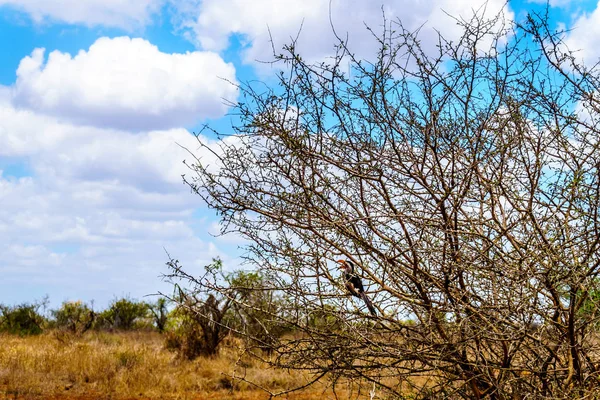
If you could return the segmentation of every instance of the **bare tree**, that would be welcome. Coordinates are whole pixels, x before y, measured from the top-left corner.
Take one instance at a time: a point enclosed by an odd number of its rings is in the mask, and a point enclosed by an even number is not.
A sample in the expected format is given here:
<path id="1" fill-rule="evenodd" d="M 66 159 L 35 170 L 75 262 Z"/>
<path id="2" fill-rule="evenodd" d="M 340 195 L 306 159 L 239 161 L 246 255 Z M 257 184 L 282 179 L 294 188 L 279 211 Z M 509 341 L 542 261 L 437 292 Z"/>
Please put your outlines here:
<path id="1" fill-rule="evenodd" d="M 235 232 L 250 240 L 247 259 L 269 275 L 268 289 L 280 291 L 289 302 L 272 317 L 296 329 L 297 335 L 274 338 L 276 356 L 267 359 L 276 366 L 328 376 L 335 383 L 342 378 L 375 384 L 381 392 L 398 397 L 410 394 L 418 398 L 584 398 L 598 391 L 599 339 L 596 330 L 600 232 L 599 76 L 597 69 L 580 65 L 548 25 L 546 17 L 533 15 L 521 26 L 476 16 L 469 21 L 457 20 L 464 32 L 457 42 L 440 37 L 435 55 L 421 48 L 417 33 L 405 30 L 400 21 L 384 21 L 376 59 L 371 62 L 355 58 L 342 39 L 332 60 L 318 64 L 306 63 L 291 44 L 278 59 L 284 66 L 278 87 L 242 86 L 237 135 L 205 148 L 217 158 L 217 166 L 196 158 L 185 181 L 221 217 L 225 232 Z M 362 302 L 349 295 L 334 261 L 341 258 L 353 261 L 377 312 L 371 315 Z"/>

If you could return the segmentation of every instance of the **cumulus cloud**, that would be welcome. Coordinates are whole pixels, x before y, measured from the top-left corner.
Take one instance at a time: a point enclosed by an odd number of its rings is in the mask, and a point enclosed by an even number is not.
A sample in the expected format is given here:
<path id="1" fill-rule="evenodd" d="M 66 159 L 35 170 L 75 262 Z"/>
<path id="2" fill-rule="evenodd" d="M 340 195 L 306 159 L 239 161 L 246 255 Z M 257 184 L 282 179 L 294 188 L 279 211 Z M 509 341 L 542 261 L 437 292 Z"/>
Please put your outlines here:
<path id="1" fill-rule="evenodd" d="M 91 182 L 77 182 L 61 179 L 52 180 L 45 176 L 16 179 L 0 176 L 0 200 L 4 206 L 0 210 L 0 263 L 4 277 L 1 285 L 5 302 L 29 301 L 48 292 L 54 302 L 65 298 L 95 300 L 104 304 L 114 296 L 130 293 L 137 298 L 165 288 L 158 277 L 166 271 L 164 264 L 167 259 L 165 249 L 182 261 L 190 271 L 195 271 L 219 255 L 227 261 L 231 251 L 221 250 L 210 242 L 210 238 L 198 236 L 192 226 L 192 215 L 197 204 L 190 194 L 179 191 L 169 194 L 150 194 L 123 183 Z M 26 291 L 25 286 L 40 283 L 40 291 Z"/>
<path id="2" fill-rule="evenodd" d="M 182 54 L 168 54 L 159 51 L 157 47 L 145 40 L 126 37 L 110 38 L 99 38 L 87 51 L 81 51 L 75 56 L 57 51 L 51 51 L 46 60 L 44 48 L 35 49 L 29 56 L 22 59 L 17 71 L 17 81 L 14 87 L 14 101 L 21 106 L 62 117 L 81 124 L 128 129 L 162 129 L 190 124 L 206 118 L 217 118 L 223 116 L 228 108 L 226 102 L 235 100 L 237 95 L 234 65 L 227 63 L 216 53 L 199 51 Z"/>
<path id="3" fill-rule="evenodd" d="M 100 25 L 121 28 L 130 31 L 141 27 L 149 23 L 153 14 L 157 13 L 162 8 L 163 0 L 44 0 L 0 0 L 0 6 L 6 6 L 28 13 L 35 22 L 40 23 L 47 20 L 65 22 L 71 24 L 82 24 L 88 26 L 95 26 Z"/>
<path id="4" fill-rule="evenodd" d="M 413 0 L 387 0 L 382 8 L 381 3 L 356 0 L 332 0 L 330 13 L 329 2 L 320 0 L 297 0 L 284 2 L 277 0 L 260 0 L 249 2 L 242 0 L 204 0 L 192 8 L 189 1 L 184 3 L 188 21 L 182 24 L 189 28 L 200 47 L 207 50 L 222 51 L 227 48 L 232 35 L 240 35 L 247 47 L 244 56 L 246 62 L 257 60 L 270 60 L 272 56 L 271 33 L 276 51 L 295 37 L 302 26 L 299 44 L 304 57 L 318 59 L 330 54 L 335 40 L 331 27 L 330 19 L 339 35 L 345 38 L 348 32 L 350 47 L 360 55 L 370 55 L 375 44 L 371 33 L 365 28 L 365 24 L 372 28 L 377 35 L 381 30 L 383 12 L 388 20 L 400 18 L 408 30 L 415 30 L 425 24 L 422 39 L 434 46 L 435 28 L 449 39 L 456 39 L 461 31 L 454 20 L 447 15 L 470 19 L 476 9 L 489 18 L 504 10 L 507 19 L 513 19 L 513 12 L 505 6 L 505 0 L 472 1 L 468 0 L 439 0 L 428 2 Z"/>
<path id="5" fill-rule="evenodd" d="M 141 190 L 157 192 L 168 192 L 181 185 L 181 174 L 188 171 L 181 161 L 189 155 L 185 149 L 193 150 L 198 147 L 197 139 L 185 129 L 177 128 L 133 133 L 121 130 L 73 125 L 45 115 L 39 115 L 32 111 L 19 109 L 7 102 L 0 102 L 0 156 L 26 158 L 37 173 L 53 177 L 79 181 L 118 182 L 134 186 Z"/>
<path id="6" fill-rule="evenodd" d="M 600 43 L 596 39 L 600 33 L 600 2 L 591 13 L 583 13 L 577 17 L 565 39 L 565 42 L 571 51 L 575 51 L 578 59 L 590 65 L 597 63 L 600 56 Z"/>
<path id="7" fill-rule="evenodd" d="M 114 129 L 79 126 L 28 110 L 17 109 L 9 100 L 0 96 L 0 157 L 10 157 L 27 164 L 33 175 L 19 178 L 0 173 L 0 261 L 5 278 L 0 286 L 7 302 L 28 301 L 48 292 L 54 302 L 69 298 L 94 299 L 105 305 L 114 295 L 130 294 L 139 297 L 167 287 L 160 283 L 159 275 L 165 272 L 166 249 L 193 272 L 210 262 L 213 257 L 220 256 L 227 262 L 234 253 L 226 243 L 215 244 L 207 232 L 214 221 L 206 217 L 201 220 L 196 217 L 201 203 L 181 181 L 181 174 L 189 172 L 181 161 L 189 155 L 180 145 L 197 152 L 197 139 L 184 128 L 135 132 Z"/>

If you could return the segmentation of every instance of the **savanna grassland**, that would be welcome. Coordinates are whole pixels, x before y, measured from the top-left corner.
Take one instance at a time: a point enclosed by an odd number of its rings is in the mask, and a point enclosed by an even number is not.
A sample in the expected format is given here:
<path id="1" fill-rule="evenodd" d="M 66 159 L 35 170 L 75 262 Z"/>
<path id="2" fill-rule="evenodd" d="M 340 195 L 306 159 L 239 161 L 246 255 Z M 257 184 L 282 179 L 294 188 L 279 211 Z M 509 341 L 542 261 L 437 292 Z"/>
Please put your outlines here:
<path id="1" fill-rule="evenodd" d="M 226 339 L 217 357 L 200 357 L 192 361 L 183 359 L 165 348 L 163 336 L 156 332 L 88 332 L 80 337 L 57 331 L 49 331 L 40 335 L 24 337 L 0 333 L 0 398 L 11 399 L 223 399 L 249 400 L 268 399 L 270 395 L 247 381 L 276 393 L 305 383 L 310 376 L 297 373 L 272 369 L 245 354 L 236 339 Z M 324 398 L 368 398 L 370 394 L 364 389 L 360 391 L 338 383 L 335 389 L 323 381 L 301 391 L 285 394 L 281 398 L 298 400 Z"/>

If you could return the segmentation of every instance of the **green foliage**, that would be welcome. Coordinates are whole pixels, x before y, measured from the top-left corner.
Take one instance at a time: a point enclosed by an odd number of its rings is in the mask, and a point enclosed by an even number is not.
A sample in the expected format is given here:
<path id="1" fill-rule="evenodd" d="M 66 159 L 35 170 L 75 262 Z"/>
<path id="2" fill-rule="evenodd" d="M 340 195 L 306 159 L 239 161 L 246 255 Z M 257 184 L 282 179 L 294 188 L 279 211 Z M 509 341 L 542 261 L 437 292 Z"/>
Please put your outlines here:
<path id="1" fill-rule="evenodd" d="M 199 301 L 192 297 L 187 297 L 179 303 L 177 307 L 169 315 L 169 321 L 165 344 L 167 348 L 176 351 L 182 358 L 193 360 L 199 356 L 212 356 L 217 354 L 219 345 L 229 332 L 227 325 L 227 319 L 230 315 L 230 300 L 222 298 L 218 300 L 214 295 L 209 295 L 205 301 Z"/>
<path id="2" fill-rule="evenodd" d="M 167 299 L 160 297 L 156 303 L 152 303 L 148 304 L 148 308 L 152 316 L 155 325 L 159 332 L 164 332 L 166 328 L 168 320 L 169 312 L 167 305 Z"/>
<path id="3" fill-rule="evenodd" d="M 580 305 L 578 309 L 578 317 L 582 319 L 582 323 L 593 326 L 595 328 L 600 327 L 600 280 L 596 279 L 590 283 L 587 291 L 585 292 L 578 290 L 575 298 L 575 302 Z M 571 298 L 568 294 L 564 296 L 566 301 L 571 302 Z"/>
<path id="4" fill-rule="evenodd" d="M 308 327 L 323 331 L 336 332 L 340 330 L 343 325 L 343 322 L 340 316 L 340 310 L 333 306 L 329 305 L 326 305 L 321 308 L 313 310 L 310 314 L 307 315 L 307 325 Z"/>
<path id="5" fill-rule="evenodd" d="M 192 358 L 200 354 L 207 355 L 215 354 L 219 344 L 229 332 L 240 335 L 252 345 L 267 351 L 273 350 L 277 341 L 285 332 L 289 331 L 289 327 L 281 322 L 283 299 L 273 291 L 266 276 L 259 271 L 236 271 L 229 273 L 224 272 L 221 260 L 217 258 L 210 264 L 205 267 L 205 274 L 198 278 L 185 274 L 177 260 L 170 260 L 167 264 L 172 272 L 168 277 L 186 281 L 191 285 L 186 289 L 175 283 L 176 293 L 173 300 L 178 305 L 170 316 L 167 346 L 179 350 L 188 358 Z"/>
<path id="6" fill-rule="evenodd" d="M 236 315 L 234 327 L 236 331 L 240 332 L 260 348 L 267 351 L 273 350 L 274 345 L 279 338 L 291 328 L 281 322 L 280 316 L 282 308 L 283 299 L 276 295 L 274 291 L 267 288 L 267 278 L 259 272 L 255 271 L 248 272 L 244 271 L 236 271 L 226 276 L 226 280 L 229 285 L 230 296 L 236 299 L 235 306 Z"/>
<path id="7" fill-rule="evenodd" d="M 136 301 L 128 298 L 114 299 L 108 309 L 104 310 L 98 317 L 98 321 L 97 325 L 99 328 L 123 330 L 128 330 L 144 328 L 148 328 L 151 324 L 149 312 L 149 306 L 145 303 Z"/>
<path id="8" fill-rule="evenodd" d="M 89 308 L 86 304 L 81 301 L 67 301 L 62 304 L 60 308 L 52 311 L 56 327 L 67 331 L 77 335 L 81 335 L 92 327 L 96 319 L 96 315 L 93 310 Z"/>
<path id="9" fill-rule="evenodd" d="M 26 335 L 36 335 L 42 333 L 46 321 L 43 315 L 40 314 L 39 310 L 41 307 L 46 305 L 46 300 L 41 302 L 25 303 L 14 306 L 10 306 L 0 305 L 0 331 L 23 336 Z"/>

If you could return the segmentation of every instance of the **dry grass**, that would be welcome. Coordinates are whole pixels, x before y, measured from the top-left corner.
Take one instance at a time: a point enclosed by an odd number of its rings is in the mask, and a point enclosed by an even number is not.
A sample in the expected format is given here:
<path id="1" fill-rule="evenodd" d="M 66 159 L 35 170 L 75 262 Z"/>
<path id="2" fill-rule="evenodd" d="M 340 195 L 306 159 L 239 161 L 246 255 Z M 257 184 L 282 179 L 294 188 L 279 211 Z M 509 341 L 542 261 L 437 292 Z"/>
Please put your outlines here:
<path id="1" fill-rule="evenodd" d="M 241 348 L 235 340 L 229 340 L 217 358 L 202 358 L 192 361 L 181 360 L 164 348 L 162 335 L 150 332 L 116 333 L 94 332 L 78 338 L 51 333 L 30 337 L 0 335 L 0 398 L 21 399 L 219 399 L 256 400 L 269 398 L 268 394 L 243 381 L 231 380 L 230 375 L 241 376 L 273 392 L 277 392 L 301 385 L 310 377 L 296 373 L 270 369 L 254 360 L 244 357 Z M 324 383 L 281 397 L 297 400 L 334 398 L 331 389 Z M 340 398 L 365 398 L 356 393 L 345 390 L 337 393 Z"/>

